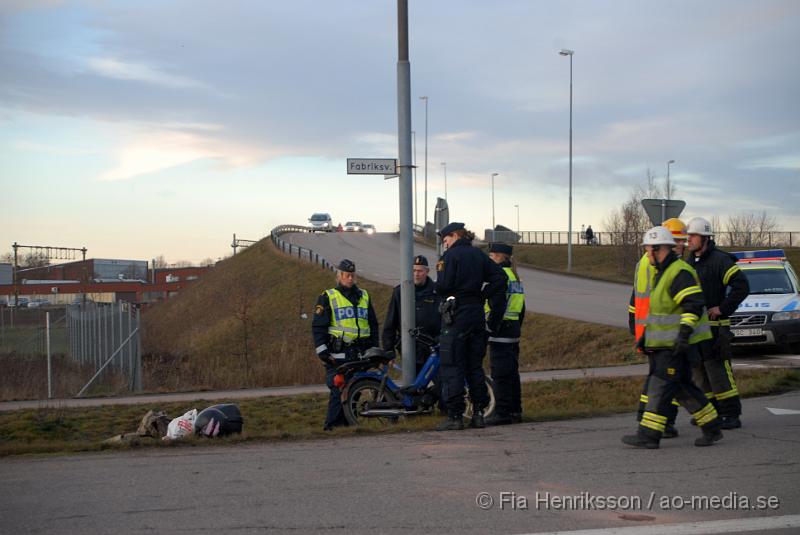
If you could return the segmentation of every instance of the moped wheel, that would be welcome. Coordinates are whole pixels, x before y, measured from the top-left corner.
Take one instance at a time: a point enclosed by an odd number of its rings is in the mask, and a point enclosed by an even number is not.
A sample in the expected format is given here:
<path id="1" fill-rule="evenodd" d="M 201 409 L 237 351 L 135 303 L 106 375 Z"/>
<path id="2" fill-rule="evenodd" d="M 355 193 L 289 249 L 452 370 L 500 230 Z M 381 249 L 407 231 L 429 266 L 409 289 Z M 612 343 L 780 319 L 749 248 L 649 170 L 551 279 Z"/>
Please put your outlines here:
<path id="1" fill-rule="evenodd" d="M 343 409 L 345 417 L 350 425 L 357 426 L 364 428 L 382 428 L 389 424 L 397 421 L 398 417 L 389 417 L 361 416 L 361 412 L 366 408 L 367 403 L 374 402 L 394 402 L 398 399 L 386 388 L 380 393 L 380 381 L 366 377 L 355 382 L 349 387 L 347 400 L 343 401 Z"/>
<path id="2" fill-rule="evenodd" d="M 496 407 L 496 402 L 493 379 L 487 376 L 486 378 L 486 382 L 489 399 L 488 405 L 484 408 L 483 412 L 486 419 L 493 415 Z M 466 418 L 471 418 L 472 414 L 473 408 L 469 395 L 469 389 L 465 384 L 465 403 L 466 405 L 464 414 Z"/>

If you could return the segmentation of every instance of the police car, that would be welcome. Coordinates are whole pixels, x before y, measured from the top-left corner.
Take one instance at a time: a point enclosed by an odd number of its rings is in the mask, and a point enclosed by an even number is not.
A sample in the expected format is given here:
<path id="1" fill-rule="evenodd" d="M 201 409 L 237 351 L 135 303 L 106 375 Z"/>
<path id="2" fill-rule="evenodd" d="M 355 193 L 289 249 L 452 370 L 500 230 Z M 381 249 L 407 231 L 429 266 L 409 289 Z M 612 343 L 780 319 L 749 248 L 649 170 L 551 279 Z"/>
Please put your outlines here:
<path id="1" fill-rule="evenodd" d="M 745 251 L 732 253 L 739 259 L 737 263 L 749 281 L 750 293 L 731 317 L 731 330 L 734 336 L 733 343 L 737 345 L 778 345 L 796 352 L 800 352 L 800 284 L 796 273 L 788 261 L 782 248 L 758 251 Z"/>

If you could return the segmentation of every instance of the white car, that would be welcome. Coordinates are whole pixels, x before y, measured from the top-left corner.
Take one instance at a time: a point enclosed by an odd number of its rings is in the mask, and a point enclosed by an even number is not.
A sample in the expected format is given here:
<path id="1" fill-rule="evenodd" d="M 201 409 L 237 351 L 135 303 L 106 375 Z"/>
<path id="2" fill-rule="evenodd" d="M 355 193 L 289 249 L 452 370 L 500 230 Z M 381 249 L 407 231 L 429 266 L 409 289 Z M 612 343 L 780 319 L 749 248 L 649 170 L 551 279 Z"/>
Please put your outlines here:
<path id="1" fill-rule="evenodd" d="M 363 226 L 361 222 L 357 221 L 347 221 L 344 227 L 344 232 L 363 232 L 362 228 Z"/>
<path id="2" fill-rule="evenodd" d="M 376 230 L 375 226 L 371 224 L 364 224 L 362 227 L 362 232 L 364 232 L 368 234 L 373 234 L 377 231 Z"/>
<path id="3" fill-rule="evenodd" d="M 780 249 L 760 251 L 745 251 L 732 253 L 739 259 L 737 263 L 749 281 L 750 293 L 731 317 L 731 331 L 734 336 L 733 345 L 776 345 L 800 354 L 800 282 L 796 273 L 786 258 L 784 251 Z"/>
<path id="4" fill-rule="evenodd" d="M 308 219 L 312 231 L 316 231 L 331 232 L 333 229 L 332 219 L 329 213 L 315 213 Z"/>

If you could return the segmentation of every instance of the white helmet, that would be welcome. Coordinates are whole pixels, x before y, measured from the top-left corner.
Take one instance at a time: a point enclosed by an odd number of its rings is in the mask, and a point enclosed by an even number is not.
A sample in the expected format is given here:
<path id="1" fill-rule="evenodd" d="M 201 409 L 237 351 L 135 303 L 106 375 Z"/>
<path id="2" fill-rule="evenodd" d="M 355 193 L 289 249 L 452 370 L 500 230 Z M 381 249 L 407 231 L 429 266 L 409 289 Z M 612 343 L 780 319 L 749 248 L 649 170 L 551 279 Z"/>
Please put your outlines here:
<path id="1" fill-rule="evenodd" d="M 713 236 L 714 234 L 713 229 L 711 223 L 707 219 L 700 217 L 694 217 L 688 222 L 687 227 L 686 234 L 695 234 L 703 236 Z"/>
<path id="2" fill-rule="evenodd" d="M 648 245 L 652 246 L 661 245 L 667 245 L 674 246 L 676 245 L 671 231 L 663 226 L 656 226 L 645 232 L 642 245 Z"/>

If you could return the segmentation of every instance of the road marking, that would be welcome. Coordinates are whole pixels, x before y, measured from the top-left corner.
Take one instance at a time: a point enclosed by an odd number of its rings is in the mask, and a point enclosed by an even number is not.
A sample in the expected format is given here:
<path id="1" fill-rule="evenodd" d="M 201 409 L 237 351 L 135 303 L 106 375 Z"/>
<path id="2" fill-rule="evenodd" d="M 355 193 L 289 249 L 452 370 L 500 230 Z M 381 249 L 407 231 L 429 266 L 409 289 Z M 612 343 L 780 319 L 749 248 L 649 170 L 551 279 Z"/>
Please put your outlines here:
<path id="1" fill-rule="evenodd" d="M 776 408 L 771 408 L 767 407 L 767 410 L 776 415 L 795 415 L 800 414 L 800 410 L 796 410 Z"/>
<path id="2" fill-rule="evenodd" d="M 699 535 L 759 531 L 771 529 L 787 529 L 800 527 L 800 515 L 777 516 L 737 519 L 731 520 L 705 521 L 676 524 L 664 524 L 658 525 L 595 529 L 571 531 L 547 532 L 524 534 L 525 535 Z"/>

